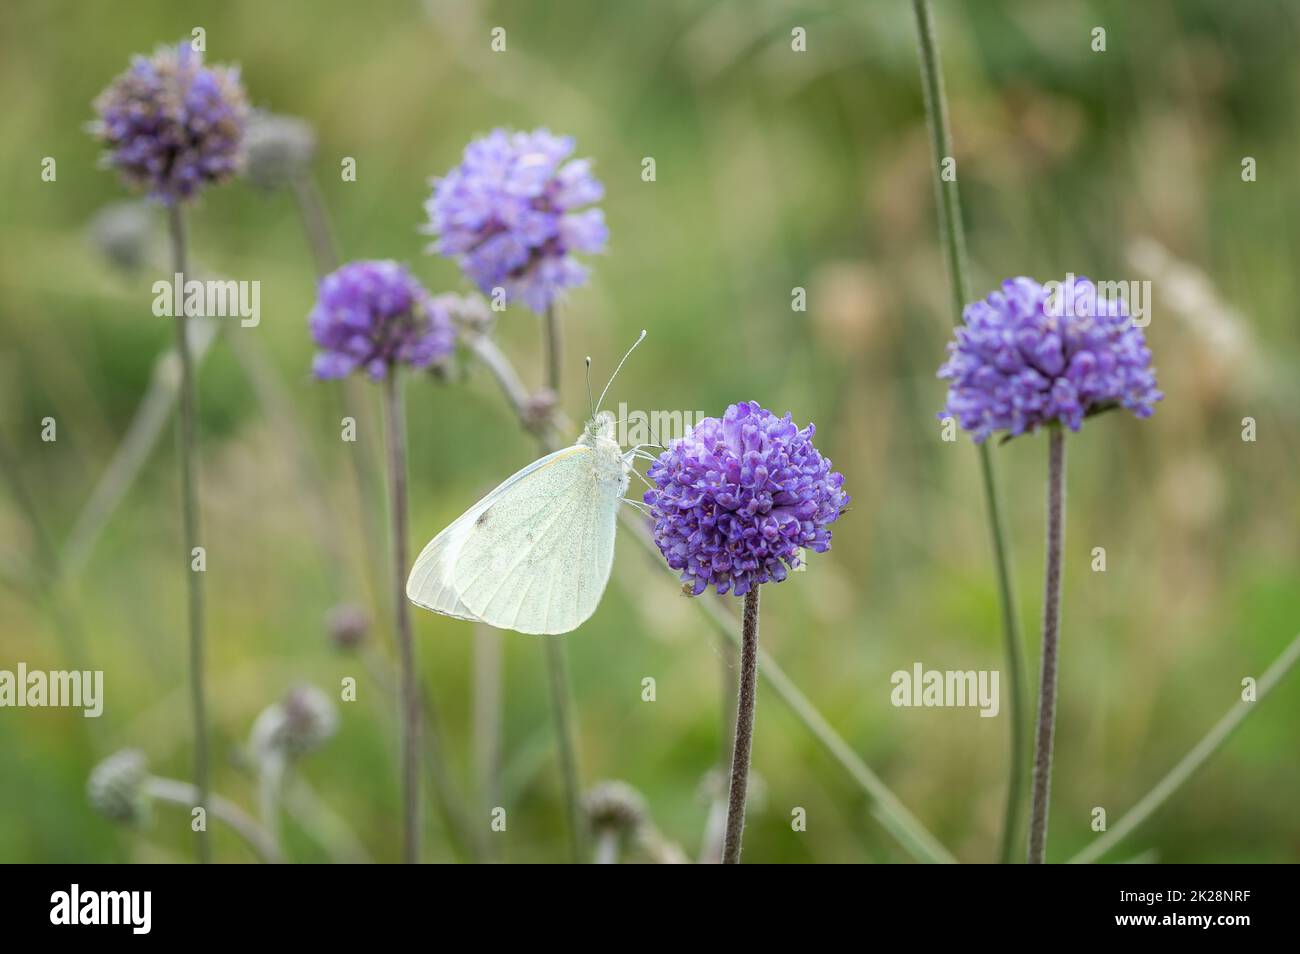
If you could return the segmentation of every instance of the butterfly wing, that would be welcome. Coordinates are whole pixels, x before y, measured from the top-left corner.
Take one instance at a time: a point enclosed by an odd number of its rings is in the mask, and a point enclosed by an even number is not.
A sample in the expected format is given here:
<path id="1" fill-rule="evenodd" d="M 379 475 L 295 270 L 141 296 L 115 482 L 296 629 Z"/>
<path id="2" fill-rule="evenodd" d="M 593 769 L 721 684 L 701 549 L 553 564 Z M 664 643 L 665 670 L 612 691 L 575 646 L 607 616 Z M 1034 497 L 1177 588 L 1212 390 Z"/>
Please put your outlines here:
<path id="1" fill-rule="evenodd" d="M 545 463 L 507 488 L 475 517 L 473 531 L 458 548 L 450 578 L 460 601 L 477 618 L 493 626 L 533 634 L 560 634 L 574 630 L 594 613 L 609 578 L 613 556 L 621 471 L 611 478 L 610 465 L 589 445 L 579 444 L 551 456 Z"/>
<path id="2" fill-rule="evenodd" d="M 436 536 L 424 549 L 415 562 L 407 581 L 406 594 L 413 603 L 439 613 L 466 620 L 479 619 L 462 600 L 454 582 L 453 574 L 462 549 L 474 532 L 476 523 L 487 509 L 519 483 L 562 456 L 580 448 L 574 447 L 557 451 L 534 462 L 507 479 Z"/>

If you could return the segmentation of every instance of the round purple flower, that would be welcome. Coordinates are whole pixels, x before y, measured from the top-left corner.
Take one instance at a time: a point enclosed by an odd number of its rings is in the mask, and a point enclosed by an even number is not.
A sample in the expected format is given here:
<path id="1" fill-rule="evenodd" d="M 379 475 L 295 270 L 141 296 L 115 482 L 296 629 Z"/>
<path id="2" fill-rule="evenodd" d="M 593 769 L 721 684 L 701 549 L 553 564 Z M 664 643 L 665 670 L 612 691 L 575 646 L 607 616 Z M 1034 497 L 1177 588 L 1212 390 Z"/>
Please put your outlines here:
<path id="1" fill-rule="evenodd" d="M 712 584 L 719 594 L 743 595 L 756 585 L 785 579 L 789 570 L 801 566 L 801 549 L 824 552 L 831 546 L 830 524 L 839 518 L 851 499 L 842 489 L 843 475 L 835 472 L 813 445 L 814 425 L 799 430 L 788 415 L 781 419 L 752 401 L 729 406 L 722 418 L 706 418 L 670 446 L 650 467 L 646 476 L 656 486 L 643 495 L 654 522 L 654 539 L 668 563 L 697 596 Z"/>
<path id="2" fill-rule="evenodd" d="M 316 355 L 312 369 L 318 378 L 340 378 L 361 369 L 377 380 L 384 377 L 394 365 L 403 364 L 422 369 L 446 358 L 454 349 L 455 331 L 444 304 L 432 298 L 405 266 L 392 261 L 357 261 L 346 264 L 319 281 L 317 302 L 309 317 L 310 331 L 321 352 Z"/>
<path id="3" fill-rule="evenodd" d="M 1077 432 L 1085 417 L 1115 407 L 1124 407 L 1139 417 L 1149 417 L 1160 398 L 1142 330 L 1133 323 L 1124 299 L 1100 293 L 1090 280 L 1071 276 L 1064 282 L 1044 286 L 1025 276 L 1008 280 L 985 300 L 968 305 L 938 376 L 950 382 L 946 406 L 939 418 L 952 417 L 980 443 L 1001 429 L 1015 436 L 1058 421 Z"/>
<path id="4" fill-rule="evenodd" d="M 237 67 L 206 67 L 187 41 L 174 46 L 161 48 L 151 57 L 138 56 L 94 101 L 97 118 L 89 127 L 107 148 L 105 163 L 118 170 L 125 182 L 147 189 L 150 196 L 166 204 L 192 199 L 203 186 L 223 182 L 240 170 L 249 110 Z"/>
<path id="5" fill-rule="evenodd" d="M 454 259 L 485 295 L 502 287 L 506 301 L 520 300 L 537 314 L 547 311 L 562 290 L 585 283 L 588 269 L 573 258 L 573 252 L 598 253 L 604 249 L 608 234 L 602 210 L 594 208 L 581 209 L 603 198 L 603 186 L 591 173 L 590 159 L 569 159 L 576 145 L 571 137 L 559 137 L 542 128 L 530 133 L 499 129 L 467 146 L 462 163 L 434 183 L 434 191 L 425 206 L 430 222 L 423 230 L 438 237 L 429 250 Z"/>

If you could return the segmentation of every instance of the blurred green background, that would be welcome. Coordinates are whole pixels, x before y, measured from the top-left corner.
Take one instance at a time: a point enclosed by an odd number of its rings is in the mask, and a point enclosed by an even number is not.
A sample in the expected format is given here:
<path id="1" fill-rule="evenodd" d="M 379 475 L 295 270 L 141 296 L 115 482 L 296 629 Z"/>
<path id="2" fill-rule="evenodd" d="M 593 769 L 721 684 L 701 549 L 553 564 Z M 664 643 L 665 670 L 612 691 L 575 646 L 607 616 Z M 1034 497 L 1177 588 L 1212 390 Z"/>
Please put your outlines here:
<path id="1" fill-rule="evenodd" d="M 811 422 L 854 499 L 828 553 L 764 597 L 763 643 L 856 751 L 961 861 L 995 857 L 1006 781 L 1008 685 L 995 720 L 968 709 L 893 709 L 888 678 L 895 669 L 1005 669 L 975 450 L 939 440 L 940 366 L 952 319 L 937 229 L 911 6 L 908 2 L 470 2 L 101 4 L 25 0 L 0 7 L 0 73 L 6 93 L 0 151 L 0 431 L 33 506 L 23 509 L 10 479 L 0 500 L 0 668 L 103 668 L 107 700 L 102 719 L 50 708 L 0 710 L 0 861 L 191 860 L 186 813 L 163 805 L 145 832 L 116 828 L 87 807 L 85 777 L 100 758 L 127 745 L 145 750 L 156 774 L 188 779 L 191 754 L 176 463 L 170 423 L 81 566 L 51 594 L 32 584 L 47 563 L 31 510 L 58 554 L 124 436 L 174 330 L 149 312 L 157 269 L 115 272 L 86 240 L 89 219 L 125 193 L 84 130 L 93 97 L 138 53 L 206 28 L 209 62 L 238 62 L 253 105 L 309 119 L 321 139 L 314 171 L 345 256 L 405 260 L 433 290 L 468 290 L 453 263 L 423 254 L 427 179 L 454 166 L 466 141 L 499 125 L 571 133 L 606 185 L 610 249 L 565 307 L 567 411 L 585 414 L 580 358 L 589 353 L 602 380 L 641 327 L 650 334 L 611 392 L 631 408 L 720 411 L 743 398 Z M 1300 629 L 1297 181 L 1300 7 L 1268 2 L 937 2 L 936 8 L 976 292 L 1013 275 L 1152 280 L 1150 342 L 1166 399 L 1149 421 L 1107 414 L 1071 438 L 1062 668 L 1049 858 L 1061 861 L 1091 842 L 1090 809 L 1105 806 L 1112 823 L 1209 728 Z M 190 215 L 194 256 L 207 269 L 262 284 L 262 326 L 223 332 L 201 370 L 202 476 L 215 789 L 252 810 L 256 787 L 238 754 L 258 713 L 296 683 L 360 682 L 336 736 L 297 771 L 374 860 L 399 855 L 395 704 L 371 673 L 394 657 L 383 560 L 367 549 L 364 507 L 338 426 L 343 391 L 309 377 L 314 269 L 292 196 L 237 183 L 209 191 Z M 613 580 L 595 617 L 568 639 L 585 781 L 622 778 L 644 792 L 664 837 L 698 852 L 729 698 L 719 644 L 702 615 L 629 539 L 620 539 Z M 490 845 L 507 862 L 564 859 L 564 815 L 550 738 L 542 644 L 416 611 L 423 686 L 438 701 L 450 761 L 479 833 L 493 803 L 508 807 L 509 826 Z M 1300 861 L 1300 678 L 1293 677 L 1151 822 L 1108 857 L 1176 861 Z M 746 830 L 747 861 L 888 862 L 908 857 L 870 816 L 866 797 L 762 683 L 753 763 L 766 791 Z M 474 367 L 448 381 L 408 380 L 413 552 L 487 489 L 537 455 L 486 374 Z M 1046 441 L 1030 437 L 996 448 L 1029 668 L 1036 678 Z M 499 797 L 483 793 L 475 740 L 475 640 L 481 659 L 502 650 Z M 537 319 L 511 308 L 495 332 L 531 386 L 541 381 Z M 324 623 L 330 608 L 354 601 L 374 614 L 369 657 L 335 650 Z M 310 819 L 285 824 L 289 854 L 303 861 L 335 857 Z M 430 802 L 425 858 L 456 857 Z M 249 860 L 245 847 L 214 825 L 219 860 Z M 355 407 L 366 439 L 379 440 L 377 405 Z M 357 159 L 357 182 L 340 182 L 341 157 Z M 808 312 L 791 311 L 793 287 L 807 288 Z M 43 417 L 56 418 L 58 442 L 40 441 Z M 791 832 L 792 807 L 807 809 L 807 832 Z M 507 52 L 489 50 L 494 26 L 507 29 Z M 44 156 L 57 158 L 57 182 L 40 181 Z M 807 29 L 807 53 L 791 52 L 793 27 Z M 1258 182 L 1242 182 L 1242 157 L 1257 160 Z M 1107 549 L 1107 572 L 1090 571 L 1095 546 Z M 645 676 L 657 679 L 657 702 L 640 701 Z M 640 180 L 644 156 L 656 158 L 657 182 Z M 1258 441 L 1240 439 L 1245 416 L 1257 420 Z M 1106 52 L 1089 48 L 1095 26 L 1106 28 Z"/>

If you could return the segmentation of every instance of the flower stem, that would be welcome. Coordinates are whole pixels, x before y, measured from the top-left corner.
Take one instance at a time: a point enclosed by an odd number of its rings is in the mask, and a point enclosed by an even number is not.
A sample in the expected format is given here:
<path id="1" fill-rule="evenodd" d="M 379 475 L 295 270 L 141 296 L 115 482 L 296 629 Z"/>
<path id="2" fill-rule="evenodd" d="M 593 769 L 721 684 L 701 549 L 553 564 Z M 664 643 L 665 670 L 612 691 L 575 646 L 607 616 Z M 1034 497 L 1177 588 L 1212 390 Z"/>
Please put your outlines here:
<path id="1" fill-rule="evenodd" d="M 263 757 L 259 766 L 257 778 L 259 802 L 259 812 L 263 827 L 272 844 L 280 846 L 280 809 L 286 766 L 283 756 L 274 753 Z"/>
<path id="2" fill-rule="evenodd" d="M 978 446 L 985 500 L 995 560 L 1006 662 L 1010 686 L 1010 741 L 1008 785 L 1000 852 L 1001 862 L 1008 863 L 1015 857 L 1024 782 L 1027 776 L 1025 735 L 1026 717 L 1024 665 L 1009 567 L 1010 559 L 1001 515 L 993 465 L 987 443 Z M 925 106 L 931 135 L 935 187 L 938 200 L 941 233 L 949 269 L 954 321 L 960 322 L 969 292 L 958 183 L 955 177 L 946 181 L 939 171 L 943 159 L 952 155 L 951 140 L 936 34 L 929 0 L 912 0 L 916 21 Z"/>
<path id="3" fill-rule="evenodd" d="M 476 624 L 473 645 L 473 711 L 472 720 L 473 760 L 477 797 L 484 817 L 490 817 L 491 809 L 500 804 L 500 792 L 503 659 L 502 632 L 484 624 Z M 496 847 L 492 839 L 484 839 L 483 854 L 492 854 Z"/>
<path id="4" fill-rule="evenodd" d="M 546 660 L 549 678 L 553 721 L 565 795 L 570 847 L 574 863 L 581 863 L 584 858 L 583 848 L 584 834 L 583 818 L 578 795 L 580 784 L 574 740 L 575 734 L 572 718 L 566 655 L 561 637 L 545 637 Z"/>
<path id="5" fill-rule="evenodd" d="M 740 862 L 755 712 L 755 702 L 758 662 L 759 618 L 759 586 L 754 586 L 745 595 L 743 612 L 739 686 L 723 854 L 722 864 L 736 864 Z"/>
<path id="6" fill-rule="evenodd" d="M 1257 681 L 1254 701 L 1239 700 L 1183 758 L 1128 812 L 1087 848 L 1071 859 L 1069 863 L 1090 863 L 1096 861 L 1139 826 L 1185 783 L 1226 741 L 1245 718 L 1290 671 L 1300 659 L 1300 635 L 1297 635 Z"/>
<path id="7" fill-rule="evenodd" d="M 394 366 L 383 379 L 388 437 L 392 531 L 394 614 L 399 655 L 400 673 L 399 703 L 401 712 L 402 740 L 403 860 L 410 865 L 419 861 L 420 830 L 419 791 L 421 702 L 416 679 L 415 656 L 408 602 L 405 593 L 405 570 L 408 564 L 405 435 L 403 410 L 397 370 Z"/>
<path id="8" fill-rule="evenodd" d="M 569 827 L 570 848 L 574 863 L 582 863 L 584 859 L 584 818 L 581 808 L 580 774 L 577 759 L 576 730 L 569 689 L 566 645 L 560 638 L 546 638 L 545 645 L 555 734 L 562 774 Z M 553 306 L 547 309 L 543 317 L 545 350 L 546 384 L 558 402 L 561 377 L 560 338 L 558 316 Z"/>
<path id="9" fill-rule="evenodd" d="M 197 392 L 194 358 L 189 342 L 189 319 L 182 307 L 181 313 L 175 316 L 176 348 L 180 361 L 180 372 L 178 428 L 184 547 L 184 564 L 187 568 L 191 711 L 195 738 L 194 767 L 196 807 L 203 808 L 206 815 L 209 792 L 209 763 L 205 691 L 204 686 L 203 575 L 192 568 L 193 548 L 199 545 L 199 494 L 197 480 Z M 175 200 L 169 207 L 169 227 L 173 269 L 183 283 L 187 265 L 186 236 L 181 205 Z M 197 832 L 198 854 L 201 863 L 211 862 L 211 847 L 205 826 Z"/>
<path id="10" fill-rule="evenodd" d="M 274 841 L 266 830 L 236 805 L 218 795 L 209 795 L 212 816 L 225 824 L 244 841 L 264 862 L 274 864 L 283 863 L 283 859 Z M 199 796 L 193 785 L 177 780 L 151 776 L 146 782 L 146 792 L 152 798 L 187 807 L 198 804 Z"/>
<path id="11" fill-rule="evenodd" d="M 543 319 L 545 343 L 546 383 L 551 392 L 558 397 L 562 375 L 561 338 L 558 315 L 553 305 L 546 310 Z"/>
<path id="12" fill-rule="evenodd" d="M 617 864 L 619 860 L 620 836 L 617 831 L 608 830 L 597 833 L 595 846 L 593 864 Z"/>
<path id="13" fill-rule="evenodd" d="M 367 581 L 376 602 L 381 598 L 382 584 L 377 575 L 377 569 L 382 563 L 382 524 L 373 503 L 378 497 L 380 482 L 369 447 L 370 397 L 357 376 L 347 376 L 340 384 L 339 400 L 344 413 L 361 423 L 355 436 L 356 452 L 349 455 L 363 523 L 364 543 L 367 551 L 365 565 L 371 569 Z M 328 211 L 317 182 L 309 173 L 301 172 L 292 177 L 290 186 L 319 279 L 340 267 L 340 252 Z"/>
<path id="14" fill-rule="evenodd" d="M 1045 860 L 1056 700 L 1063 551 L 1064 507 L 1065 431 L 1055 423 L 1049 430 L 1049 449 L 1047 515 L 1047 551 L 1043 613 L 1042 655 L 1032 794 L 1032 808 L 1029 835 L 1028 862 L 1041 865 Z"/>
<path id="15" fill-rule="evenodd" d="M 338 267 L 340 259 L 338 247 L 318 185 L 310 174 L 300 172 L 291 178 L 291 187 L 318 274 L 325 275 Z"/>

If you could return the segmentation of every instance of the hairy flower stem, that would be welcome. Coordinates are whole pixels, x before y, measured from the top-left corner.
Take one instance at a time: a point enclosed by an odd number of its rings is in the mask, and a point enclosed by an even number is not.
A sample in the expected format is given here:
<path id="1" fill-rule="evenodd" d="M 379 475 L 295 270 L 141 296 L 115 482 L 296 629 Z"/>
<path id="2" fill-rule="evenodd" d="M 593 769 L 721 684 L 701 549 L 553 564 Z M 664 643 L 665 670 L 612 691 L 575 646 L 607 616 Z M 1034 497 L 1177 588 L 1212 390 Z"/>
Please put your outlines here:
<path id="1" fill-rule="evenodd" d="M 197 480 L 197 390 L 193 354 L 189 346 L 189 319 L 183 308 L 174 318 L 176 331 L 176 348 L 180 361 L 178 432 L 184 549 L 184 565 L 187 570 L 191 713 L 195 738 L 194 749 L 195 807 L 201 808 L 206 816 L 209 791 L 208 735 L 204 681 L 204 647 L 203 574 L 193 568 L 194 548 L 199 546 L 199 494 Z M 179 201 L 174 201 L 168 206 L 170 239 L 173 269 L 183 283 L 187 265 L 186 236 L 183 215 Z M 211 862 L 211 847 L 205 825 L 197 831 L 198 856 L 201 863 Z"/>
<path id="2" fill-rule="evenodd" d="M 404 417 L 397 368 L 392 367 L 384 379 L 385 414 L 388 433 L 388 459 L 390 475 L 390 506 L 392 529 L 394 616 L 399 654 L 400 676 L 399 698 L 402 739 L 403 861 L 409 864 L 419 863 L 420 815 L 419 795 L 421 703 L 415 668 L 415 654 L 408 603 L 405 592 L 405 570 L 408 563 L 405 434 Z"/>
<path id="3" fill-rule="evenodd" d="M 759 586 L 755 585 L 747 592 L 744 599 L 738 699 L 732 757 L 727 816 L 722 860 L 722 864 L 736 864 L 740 862 L 755 712 L 755 702 L 758 662 L 759 618 Z"/>
<path id="4" fill-rule="evenodd" d="M 546 385 L 558 399 L 562 377 L 562 357 L 561 334 L 556 309 L 553 305 L 546 310 L 543 319 L 545 341 Z"/>
<path id="5" fill-rule="evenodd" d="M 1056 700 L 1063 550 L 1064 507 L 1065 433 L 1060 424 L 1049 427 L 1049 454 L 1047 508 L 1047 552 L 1043 611 L 1041 676 L 1032 791 L 1032 808 L 1029 833 L 1028 863 L 1041 865 L 1045 860 Z"/>
<path id="6" fill-rule="evenodd" d="M 581 863 L 586 858 L 583 844 L 585 839 L 584 816 L 581 809 L 580 773 L 577 760 L 577 733 L 570 695 L 566 647 L 563 639 L 551 637 L 544 640 L 549 679 L 554 728 L 563 781 L 571 853 L 574 863 Z M 546 383 L 558 403 L 561 377 L 560 336 L 556 311 L 552 305 L 543 316 L 544 327 Z"/>
<path id="7" fill-rule="evenodd" d="M 1024 783 L 1027 776 L 1025 735 L 1026 703 L 1024 665 L 1009 566 L 1010 561 L 990 451 L 986 443 L 978 446 L 984 495 L 994 554 L 1006 661 L 1010 685 L 1010 743 L 1008 785 L 999 859 L 1006 864 L 1015 858 Z M 941 229 L 950 276 L 954 321 L 959 323 L 968 297 L 967 267 L 957 179 L 944 180 L 939 168 L 945 158 L 953 156 L 936 34 L 929 0 L 912 0 L 916 21 L 925 106 L 931 135 L 935 182 Z"/>

